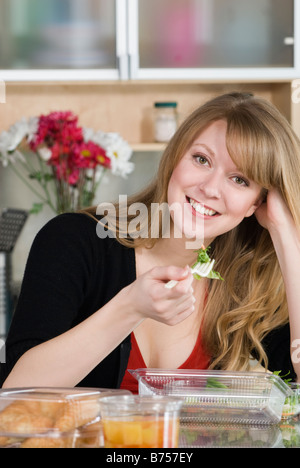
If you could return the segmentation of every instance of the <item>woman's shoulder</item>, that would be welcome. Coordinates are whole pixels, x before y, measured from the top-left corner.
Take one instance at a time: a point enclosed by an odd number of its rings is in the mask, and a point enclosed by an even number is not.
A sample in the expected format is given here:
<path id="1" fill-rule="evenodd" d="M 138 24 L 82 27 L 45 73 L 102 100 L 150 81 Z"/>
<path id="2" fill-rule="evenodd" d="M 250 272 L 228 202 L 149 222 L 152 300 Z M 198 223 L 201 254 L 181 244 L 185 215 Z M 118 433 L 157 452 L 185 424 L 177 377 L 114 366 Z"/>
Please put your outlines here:
<path id="1" fill-rule="evenodd" d="M 97 219 L 87 214 L 79 212 L 72 212 L 60 214 L 52 218 L 45 223 L 38 233 L 38 236 L 43 235 L 52 235 L 55 233 L 62 234 L 75 235 L 78 233 L 83 233 L 87 234 L 92 233 L 96 233 L 97 223 Z"/>
<path id="2" fill-rule="evenodd" d="M 72 212 L 60 214 L 52 218 L 44 224 L 41 230 L 42 233 L 44 230 L 48 231 L 53 229 L 55 230 L 59 228 L 62 229 L 72 229 L 75 227 L 79 229 L 85 229 L 90 228 L 91 230 L 94 225 L 96 227 L 97 219 L 84 213 L 78 212 Z"/>
<path id="3" fill-rule="evenodd" d="M 74 247 L 79 244 L 88 244 L 98 249 L 109 249 L 110 247 L 119 248 L 126 248 L 120 244 L 114 236 L 111 236 L 107 231 L 107 235 L 102 235 L 102 229 L 99 235 L 98 222 L 100 220 L 93 216 L 83 212 L 76 212 L 74 213 L 64 213 L 56 216 L 48 221 L 40 230 L 37 234 L 35 241 L 38 242 L 45 242 L 55 244 L 68 244 L 72 243 Z"/>

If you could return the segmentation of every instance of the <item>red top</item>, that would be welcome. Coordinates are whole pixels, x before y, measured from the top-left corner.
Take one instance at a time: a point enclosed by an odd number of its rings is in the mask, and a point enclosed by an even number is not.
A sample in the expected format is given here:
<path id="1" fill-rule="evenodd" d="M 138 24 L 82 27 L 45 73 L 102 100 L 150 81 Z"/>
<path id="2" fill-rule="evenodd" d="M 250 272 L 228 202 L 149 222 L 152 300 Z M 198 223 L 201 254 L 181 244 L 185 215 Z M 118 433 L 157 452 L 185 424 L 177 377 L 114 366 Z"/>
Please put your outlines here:
<path id="1" fill-rule="evenodd" d="M 146 368 L 146 366 L 140 351 L 137 341 L 133 332 L 131 334 L 131 342 L 132 346 L 126 371 L 120 388 L 128 390 L 135 394 L 139 393 L 138 392 L 138 381 L 127 371 L 130 369 Z M 207 369 L 209 365 L 210 359 L 208 355 L 204 352 L 201 341 L 201 334 L 200 331 L 193 350 L 190 355 L 187 359 L 178 369 Z"/>

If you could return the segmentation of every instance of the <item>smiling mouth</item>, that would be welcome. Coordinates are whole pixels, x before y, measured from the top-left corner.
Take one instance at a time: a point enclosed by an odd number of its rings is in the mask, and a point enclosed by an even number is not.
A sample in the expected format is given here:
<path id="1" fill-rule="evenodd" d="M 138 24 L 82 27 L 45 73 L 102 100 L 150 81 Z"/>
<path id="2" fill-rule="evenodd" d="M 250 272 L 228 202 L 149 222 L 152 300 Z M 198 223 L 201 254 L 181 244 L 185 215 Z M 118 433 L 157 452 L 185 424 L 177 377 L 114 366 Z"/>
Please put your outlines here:
<path id="1" fill-rule="evenodd" d="M 197 213 L 208 216 L 212 217 L 218 215 L 220 214 L 210 208 L 206 207 L 202 204 L 198 202 L 197 203 L 194 199 L 187 197 L 187 200 Z"/>

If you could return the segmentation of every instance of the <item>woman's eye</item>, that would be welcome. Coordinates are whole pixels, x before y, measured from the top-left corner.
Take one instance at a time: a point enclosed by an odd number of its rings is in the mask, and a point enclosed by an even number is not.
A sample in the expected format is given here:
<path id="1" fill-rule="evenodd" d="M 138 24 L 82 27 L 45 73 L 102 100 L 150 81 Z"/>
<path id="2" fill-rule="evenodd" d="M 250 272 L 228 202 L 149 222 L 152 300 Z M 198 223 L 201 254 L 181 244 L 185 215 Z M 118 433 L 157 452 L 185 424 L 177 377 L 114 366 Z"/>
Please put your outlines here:
<path id="1" fill-rule="evenodd" d="M 234 180 L 236 184 L 243 186 L 247 186 L 249 185 L 247 181 L 244 179 L 238 176 L 234 176 L 233 179 Z"/>
<path id="2" fill-rule="evenodd" d="M 208 163 L 208 161 L 206 157 L 202 155 L 194 155 L 193 157 L 195 161 L 201 165 L 204 165 Z"/>

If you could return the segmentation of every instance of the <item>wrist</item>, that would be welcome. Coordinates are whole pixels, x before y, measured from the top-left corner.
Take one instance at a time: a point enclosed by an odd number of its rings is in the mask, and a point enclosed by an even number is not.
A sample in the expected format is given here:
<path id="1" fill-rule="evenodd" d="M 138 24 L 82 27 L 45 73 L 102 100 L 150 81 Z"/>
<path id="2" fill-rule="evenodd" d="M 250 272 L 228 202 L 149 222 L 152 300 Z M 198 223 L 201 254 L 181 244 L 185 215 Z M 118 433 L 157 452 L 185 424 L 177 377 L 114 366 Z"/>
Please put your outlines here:
<path id="1" fill-rule="evenodd" d="M 124 315 L 127 319 L 129 324 L 134 328 L 140 324 L 145 318 L 142 314 L 136 300 L 132 296 L 132 285 L 128 285 L 128 286 L 124 288 L 118 293 L 116 297 L 120 303 L 120 306 Z"/>
<path id="2" fill-rule="evenodd" d="M 269 229 L 269 233 L 275 247 L 280 245 L 286 248 L 293 248 L 293 246 L 300 246 L 300 233 L 295 224 L 289 225 L 288 224 L 275 227 Z"/>
<path id="3" fill-rule="evenodd" d="M 297 275 L 294 277 L 298 277 L 298 267 L 300 260 L 300 234 L 295 225 L 293 226 L 288 226 L 285 228 L 273 230 L 269 231 L 278 260 L 284 277 L 286 277 L 288 272 L 292 273 L 292 275 Z"/>

